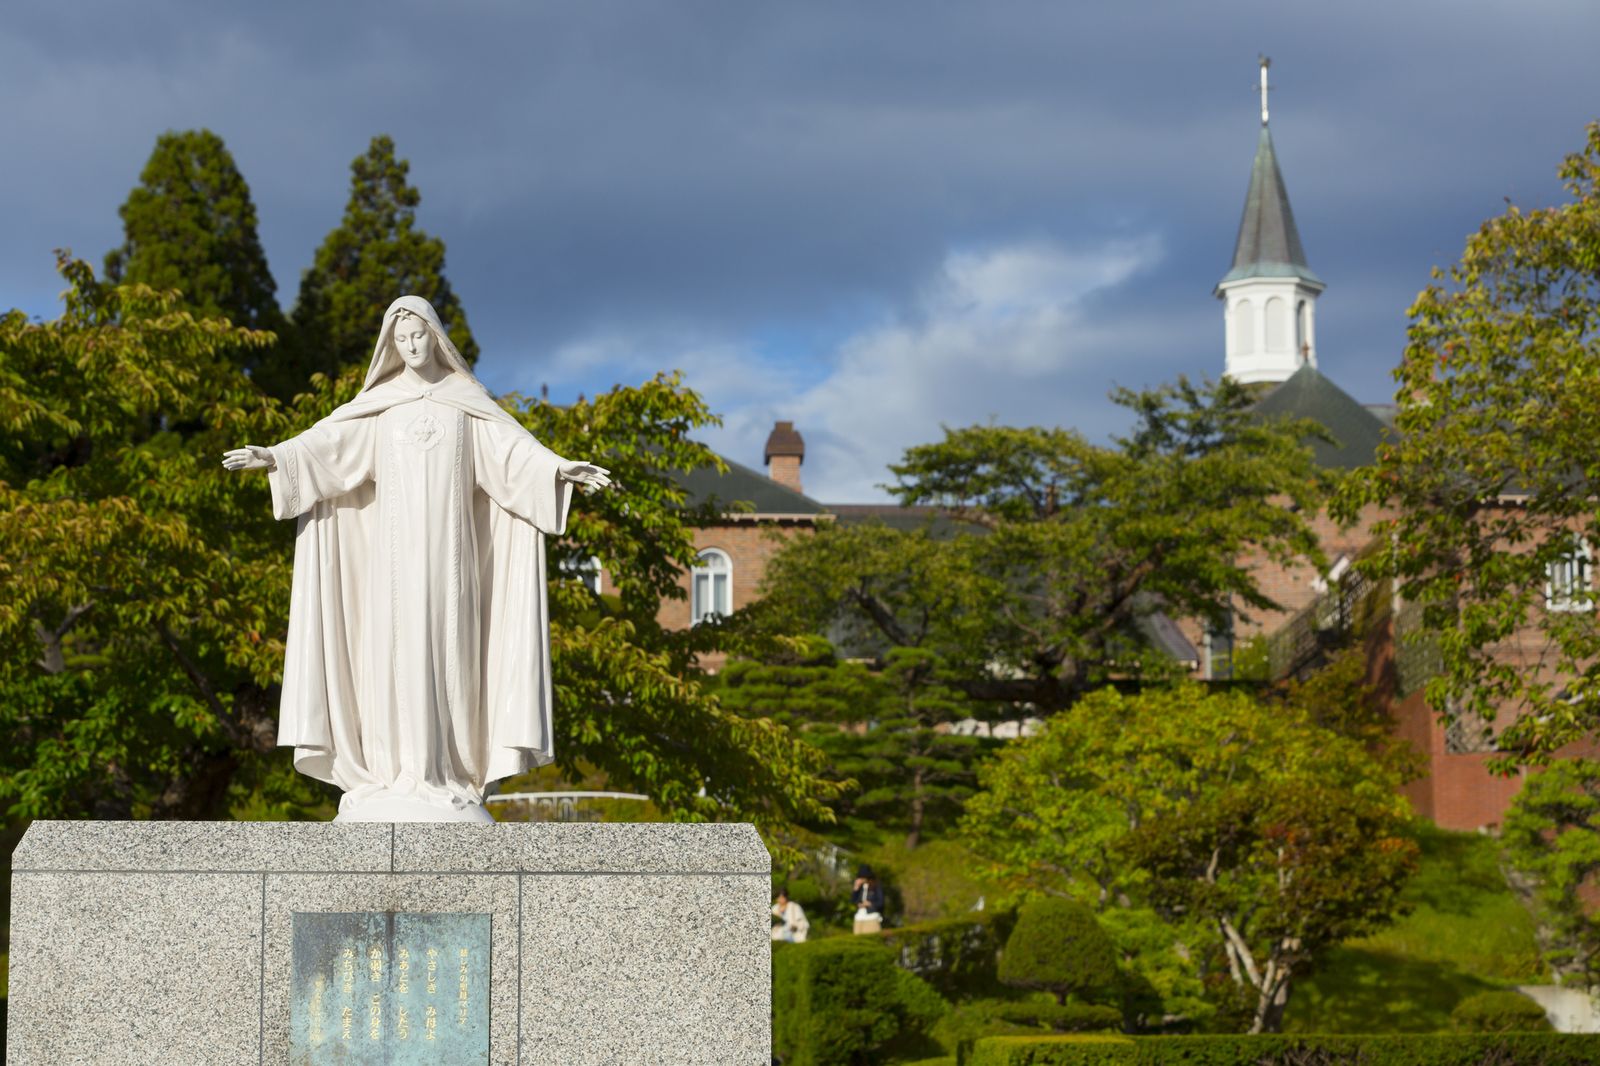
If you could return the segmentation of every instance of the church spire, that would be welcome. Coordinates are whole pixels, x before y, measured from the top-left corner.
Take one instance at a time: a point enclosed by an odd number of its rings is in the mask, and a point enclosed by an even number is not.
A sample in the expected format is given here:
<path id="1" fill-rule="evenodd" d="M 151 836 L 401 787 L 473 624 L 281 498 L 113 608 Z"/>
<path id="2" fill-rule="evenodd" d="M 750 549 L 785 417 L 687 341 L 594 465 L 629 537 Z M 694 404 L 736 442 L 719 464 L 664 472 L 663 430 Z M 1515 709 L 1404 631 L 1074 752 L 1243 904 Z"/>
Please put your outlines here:
<path id="1" fill-rule="evenodd" d="M 1260 58 L 1260 101 L 1261 129 L 1230 271 L 1217 284 L 1216 295 L 1225 302 L 1227 345 L 1226 374 L 1242 382 L 1284 381 L 1303 365 L 1316 365 L 1312 325 L 1315 298 L 1326 287 L 1307 263 L 1268 126 L 1268 57 Z"/>
<path id="2" fill-rule="evenodd" d="M 1269 126 L 1267 71 L 1271 61 L 1263 55 L 1260 60 L 1261 127 L 1243 214 L 1238 232 L 1232 266 L 1222 283 L 1253 277 L 1296 277 L 1321 286 L 1321 281 L 1309 268 L 1294 219 L 1283 177 L 1277 160 Z"/>

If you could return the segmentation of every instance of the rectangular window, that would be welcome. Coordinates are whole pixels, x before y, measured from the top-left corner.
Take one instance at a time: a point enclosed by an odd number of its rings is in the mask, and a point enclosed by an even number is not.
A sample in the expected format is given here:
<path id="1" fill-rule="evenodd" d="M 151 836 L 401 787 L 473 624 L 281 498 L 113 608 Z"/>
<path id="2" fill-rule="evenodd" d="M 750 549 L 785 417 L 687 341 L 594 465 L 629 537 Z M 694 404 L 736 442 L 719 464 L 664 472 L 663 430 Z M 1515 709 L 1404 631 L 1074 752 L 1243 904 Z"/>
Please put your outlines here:
<path id="1" fill-rule="evenodd" d="M 697 624 L 714 615 L 726 616 L 731 613 L 731 598 L 729 594 L 729 575 L 725 573 L 707 572 L 697 572 L 693 578 L 692 600 L 693 623 Z"/>
<path id="2" fill-rule="evenodd" d="M 1546 601 L 1548 610 L 1573 612 L 1594 610 L 1591 560 L 1587 543 L 1580 539 L 1568 553 L 1547 564 Z"/>

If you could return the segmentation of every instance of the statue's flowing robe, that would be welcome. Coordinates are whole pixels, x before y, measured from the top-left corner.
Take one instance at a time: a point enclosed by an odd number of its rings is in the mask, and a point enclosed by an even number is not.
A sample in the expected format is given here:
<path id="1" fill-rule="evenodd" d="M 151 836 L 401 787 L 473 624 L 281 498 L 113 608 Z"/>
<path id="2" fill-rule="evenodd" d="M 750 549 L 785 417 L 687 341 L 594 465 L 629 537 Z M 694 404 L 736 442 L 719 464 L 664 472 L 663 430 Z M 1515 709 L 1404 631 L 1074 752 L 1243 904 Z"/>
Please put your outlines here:
<path id="1" fill-rule="evenodd" d="M 393 792 L 456 807 L 480 803 L 488 784 L 545 763 L 553 757 L 544 535 L 564 532 L 571 486 L 558 475 L 563 460 L 524 431 L 469 375 L 456 373 L 427 388 L 391 375 L 305 432 L 271 448 L 276 465 L 269 475 L 275 516 L 299 519 L 278 743 L 294 746 L 297 770 L 345 789 L 344 810 L 379 792 Z"/>

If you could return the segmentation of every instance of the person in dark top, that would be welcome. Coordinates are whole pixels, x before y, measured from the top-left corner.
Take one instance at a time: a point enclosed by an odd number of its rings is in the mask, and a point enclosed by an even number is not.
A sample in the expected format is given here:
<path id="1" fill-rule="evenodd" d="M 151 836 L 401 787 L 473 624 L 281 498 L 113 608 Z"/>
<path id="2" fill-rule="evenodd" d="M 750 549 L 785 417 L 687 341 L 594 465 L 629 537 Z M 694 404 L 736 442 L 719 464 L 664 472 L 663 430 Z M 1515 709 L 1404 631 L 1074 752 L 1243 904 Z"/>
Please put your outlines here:
<path id="1" fill-rule="evenodd" d="M 851 902 L 856 907 L 852 932 L 859 934 L 880 932 L 882 928 L 884 901 L 883 890 L 870 866 L 862 865 L 858 870 L 853 884 Z"/>

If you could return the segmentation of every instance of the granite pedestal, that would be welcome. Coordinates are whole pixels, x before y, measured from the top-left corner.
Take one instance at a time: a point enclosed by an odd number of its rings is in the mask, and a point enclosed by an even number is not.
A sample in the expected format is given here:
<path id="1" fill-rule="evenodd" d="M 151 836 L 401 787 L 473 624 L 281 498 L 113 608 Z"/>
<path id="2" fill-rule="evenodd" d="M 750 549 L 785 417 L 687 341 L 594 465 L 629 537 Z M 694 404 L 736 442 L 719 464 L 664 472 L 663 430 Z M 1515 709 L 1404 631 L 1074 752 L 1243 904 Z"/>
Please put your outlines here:
<path id="1" fill-rule="evenodd" d="M 367 921 L 390 930 L 389 954 L 373 957 L 372 981 L 392 981 L 395 919 L 426 924 L 432 915 L 478 915 L 472 1009 L 486 1014 L 486 1048 L 461 1060 L 498 1066 L 612 1064 L 766 1064 L 770 1053 L 769 858 L 749 825 L 499 823 L 495 824 L 120 823 L 34 822 L 13 855 L 8 1061 L 16 1066 L 270 1064 L 447 1061 L 394 1042 L 393 1018 L 383 1018 L 385 1051 L 374 1042 L 360 1058 L 336 1041 L 308 1052 L 302 1026 L 309 980 L 296 969 L 296 939 L 317 923 L 295 915 L 346 915 L 316 922 Z M 462 1002 L 466 1002 L 466 949 L 462 947 Z M 377 1041 L 379 1003 L 373 998 L 373 1040 Z"/>

